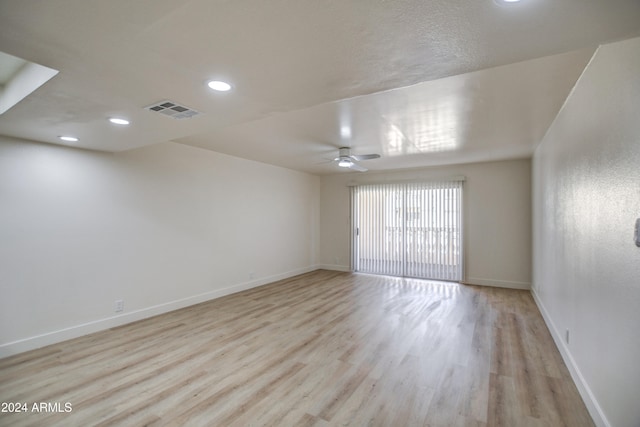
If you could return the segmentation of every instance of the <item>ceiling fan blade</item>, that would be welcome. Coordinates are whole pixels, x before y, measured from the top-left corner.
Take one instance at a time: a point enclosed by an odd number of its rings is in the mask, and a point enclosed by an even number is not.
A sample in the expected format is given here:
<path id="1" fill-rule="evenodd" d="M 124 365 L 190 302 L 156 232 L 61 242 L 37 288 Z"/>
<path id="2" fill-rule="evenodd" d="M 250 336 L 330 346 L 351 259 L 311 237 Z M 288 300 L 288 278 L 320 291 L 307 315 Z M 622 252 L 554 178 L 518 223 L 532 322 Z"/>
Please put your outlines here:
<path id="1" fill-rule="evenodd" d="M 352 163 L 349 167 L 350 169 L 355 170 L 360 172 L 364 172 L 368 170 L 368 169 L 361 166 L 355 163 Z"/>
<path id="2" fill-rule="evenodd" d="M 350 157 L 355 160 L 358 161 L 373 159 L 380 158 L 380 155 L 378 154 L 367 154 L 365 155 L 351 155 Z"/>

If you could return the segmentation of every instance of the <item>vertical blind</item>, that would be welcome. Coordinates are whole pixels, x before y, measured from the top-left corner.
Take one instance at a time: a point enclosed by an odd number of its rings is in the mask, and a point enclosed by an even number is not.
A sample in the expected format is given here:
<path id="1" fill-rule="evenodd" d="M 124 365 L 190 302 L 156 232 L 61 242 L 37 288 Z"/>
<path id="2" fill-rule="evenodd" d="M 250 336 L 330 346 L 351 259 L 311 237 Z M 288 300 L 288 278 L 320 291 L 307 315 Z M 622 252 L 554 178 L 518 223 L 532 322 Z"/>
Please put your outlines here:
<path id="1" fill-rule="evenodd" d="M 380 274 L 457 281 L 462 280 L 462 180 L 440 182 L 381 184 L 362 185 L 351 187 L 352 225 L 354 231 L 352 245 L 352 264 L 355 271 Z"/>

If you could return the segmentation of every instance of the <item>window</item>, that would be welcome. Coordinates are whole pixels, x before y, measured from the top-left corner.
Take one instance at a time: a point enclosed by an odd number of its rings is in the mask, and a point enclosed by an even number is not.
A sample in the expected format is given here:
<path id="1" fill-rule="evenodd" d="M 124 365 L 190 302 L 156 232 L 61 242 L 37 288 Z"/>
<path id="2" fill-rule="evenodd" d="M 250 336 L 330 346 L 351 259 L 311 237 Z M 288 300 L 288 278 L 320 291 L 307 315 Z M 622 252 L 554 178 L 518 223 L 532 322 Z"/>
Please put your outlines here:
<path id="1" fill-rule="evenodd" d="M 352 187 L 352 223 L 354 231 L 352 245 L 352 265 L 355 271 L 370 273 L 458 281 L 462 279 L 462 180 L 441 182 L 362 185 Z"/>

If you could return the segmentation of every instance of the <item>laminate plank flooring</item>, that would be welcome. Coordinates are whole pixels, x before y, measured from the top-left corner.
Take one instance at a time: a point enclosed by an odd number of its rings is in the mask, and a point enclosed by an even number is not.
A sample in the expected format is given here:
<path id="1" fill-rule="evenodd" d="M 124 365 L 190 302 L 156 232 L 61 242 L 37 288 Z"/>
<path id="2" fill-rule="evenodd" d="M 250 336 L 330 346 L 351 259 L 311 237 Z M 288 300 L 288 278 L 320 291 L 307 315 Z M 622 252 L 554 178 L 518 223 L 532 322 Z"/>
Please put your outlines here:
<path id="1" fill-rule="evenodd" d="M 33 402 L 71 403 L 72 412 L 0 413 L 0 426 L 425 426 L 589 426 L 594 425 L 529 292 L 429 281 L 324 271 L 320 270 L 162 315 L 0 360 L 0 402 Z"/>

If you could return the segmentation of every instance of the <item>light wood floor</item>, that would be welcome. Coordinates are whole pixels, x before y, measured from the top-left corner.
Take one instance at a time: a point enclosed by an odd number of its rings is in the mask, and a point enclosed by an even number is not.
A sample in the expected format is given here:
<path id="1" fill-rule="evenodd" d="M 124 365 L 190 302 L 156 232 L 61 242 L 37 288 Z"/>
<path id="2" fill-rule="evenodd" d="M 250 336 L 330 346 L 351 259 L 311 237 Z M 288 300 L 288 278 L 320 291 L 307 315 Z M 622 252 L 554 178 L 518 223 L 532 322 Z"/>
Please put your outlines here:
<path id="1" fill-rule="evenodd" d="M 0 425 L 91 426 L 95 425 L 242 426 L 364 426 L 589 426 L 593 424 L 529 292 L 357 274 L 317 271 L 273 284 L 59 344 L 0 360 L 0 402 L 70 402 L 72 413 L 0 414 Z"/>

